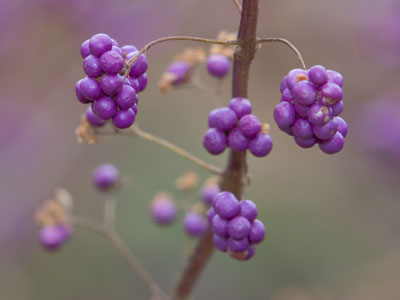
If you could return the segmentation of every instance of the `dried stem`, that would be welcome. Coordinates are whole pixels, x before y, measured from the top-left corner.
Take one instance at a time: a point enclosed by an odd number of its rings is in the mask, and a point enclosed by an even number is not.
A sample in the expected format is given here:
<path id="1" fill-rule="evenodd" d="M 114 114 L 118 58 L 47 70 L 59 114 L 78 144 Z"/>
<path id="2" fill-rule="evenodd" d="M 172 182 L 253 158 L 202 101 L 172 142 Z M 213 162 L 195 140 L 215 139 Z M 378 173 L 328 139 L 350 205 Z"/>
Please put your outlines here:
<path id="1" fill-rule="evenodd" d="M 256 33 L 259 4 L 259 0 L 243 0 L 243 6 L 237 40 L 238 47 L 234 57 L 234 62 L 232 88 L 232 93 L 233 97 L 247 97 L 247 91 L 249 72 L 251 62 L 255 55 L 257 42 Z M 200 242 L 181 275 L 174 292 L 173 299 L 178 300 L 188 299 L 197 280 L 202 270 L 203 270 L 213 251 L 212 234 L 210 229 Z M 247 183 L 247 168 L 245 152 L 241 152 L 231 151 L 227 166 L 221 181 L 221 189 L 225 191 L 229 191 L 235 194 L 238 199 L 242 199 L 243 194 Z"/>
<path id="2" fill-rule="evenodd" d="M 241 12 L 242 14 L 242 9 L 241 5 L 238 0 L 233 0 L 234 3 L 240 14 Z"/>

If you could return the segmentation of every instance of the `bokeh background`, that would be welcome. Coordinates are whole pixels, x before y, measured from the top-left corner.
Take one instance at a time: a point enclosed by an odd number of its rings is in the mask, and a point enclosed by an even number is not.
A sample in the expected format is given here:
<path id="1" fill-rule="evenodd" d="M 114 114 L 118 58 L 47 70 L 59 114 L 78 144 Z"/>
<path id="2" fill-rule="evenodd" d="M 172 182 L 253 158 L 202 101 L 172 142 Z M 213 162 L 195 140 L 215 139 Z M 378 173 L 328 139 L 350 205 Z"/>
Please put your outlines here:
<path id="1" fill-rule="evenodd" d="M 159 190 L 169 191 L 179 201 L 181 196 L 174 186 L 175 179 L 185 171 L 195 170 L 203 180 L 209 175 L 179 157 L 143 140 L 126 137 L 103 139 L 96 145 L 78 144 L 73 133 L 85 108 L 75 100 L 74 83 L 83 76 L 79 49 L 81 42 L 98 32 L 106 32 L 123 44 L 142 46 L 150 40 L 169 35 L 189 35 L 214 38 L 221 29 L 237 30 L 239 16 L 231 1 L 139 0 L 53 0 L 1 0 L 0 13 L 0 191 L 0 298 L 5 300 L 88 299 L 148 299 L 148 294 L 141 282 L 105 240 L 87 232 L 76 231 L 66 246 L 57 253 L 44 253 L 38 242 L 38 228 L 33 221 L 34 212 L 52 193 L 55 187 L 64 187 L 73 195 L 76 213 L 97 219 L 101 217 L 103 198 L 91 187 L 90 178 L 93 167 L 105 162 L 115 163 L 130 183 L 119 193 L 117 226 L 122 235 L 164 288 L 171 289 L 183 264 L 183 248 L 186 238 L 181 229 L 180 219 L 169 229 L 158 229 L 148 217 L 148 203 Z M 273 107 L 280 99 L 279 82 L 289 70 L 300 65 L 293 53 L 282 45 L 264 44 L 253 64 L 250 81 L 250 96 L 258 116 L 271 123 L 274 148 L 268 158 L 248 160 L 253 180 L 245 196 L 257 202 L 261 219 L 267 227 L 268 237 L 257 249 L 257 255 L 249 262 L 239 263 L 220 253 L 215 253 L 195 289 L 196 299 L 261 299 L 284 300 L 345 299 L 400 299 L 400 257 L 400 6 L 397 0 L 340 0 L 336 1 L 282 0 L 261 2 L 258 36 L 287 37 L 301 50 L 308 65 L 321 64 L 341 72 L 345 78 L 345 110 L 343 114 L 350 127 L 344 150 L 333 156 L 324 155 L 317 147 L 305 150 L 297 147 L 291 138 L 277 129 L 272 118 Z M 182 88 L 164 97 L 157 88 L 157 82 L 174 55 L 190 44 L 183 42 L 156 45 L 148 54 L 150 62 L 148 88 L 141 96 L 137 122 L 142 128 L 172 141 L 208 161 L 224 167 L 226 156 L 212 157 L 201 147 L 202 137 L 207 128 L 206 117 L 215 104 L 200 91 Z M 199 73 L 211 87 L 215 85 L 201 66 Z M 229 83 L 224 94 L 224 104 L 229 101 Z"/>

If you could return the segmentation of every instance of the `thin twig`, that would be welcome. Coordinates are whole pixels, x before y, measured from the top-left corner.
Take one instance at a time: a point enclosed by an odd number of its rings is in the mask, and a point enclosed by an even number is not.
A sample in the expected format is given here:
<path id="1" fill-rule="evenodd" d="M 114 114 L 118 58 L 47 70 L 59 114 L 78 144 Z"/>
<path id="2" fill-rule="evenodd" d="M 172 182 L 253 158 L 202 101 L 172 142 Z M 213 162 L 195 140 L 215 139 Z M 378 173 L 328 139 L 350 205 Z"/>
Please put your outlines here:
<path id="1" fill-rule="evenodd" d="M 238 0 L 233 0 L 233 1 L 239 12 L 240 13 L 242 13 L 242 9 L 241 5 Z"/>

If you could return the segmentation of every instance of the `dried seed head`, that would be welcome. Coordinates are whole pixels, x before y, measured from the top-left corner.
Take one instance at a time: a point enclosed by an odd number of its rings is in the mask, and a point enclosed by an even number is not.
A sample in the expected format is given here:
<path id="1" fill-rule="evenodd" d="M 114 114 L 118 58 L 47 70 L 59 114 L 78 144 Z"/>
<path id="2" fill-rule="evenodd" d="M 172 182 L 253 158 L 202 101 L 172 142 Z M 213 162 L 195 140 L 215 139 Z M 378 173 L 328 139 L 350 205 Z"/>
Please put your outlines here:
<path id="1" fill-rule="evenodd" d="M 177 188 L 181 191 L 186 192 L 190 191 L 195 188 L 198 184 L 199 179 L 197 174 L 195 172 L 191 171 L 185 173 L 176 180 L 175 184 Z"/>
<path id="2" fill-rule="evenodd" d="M 97 141 L 97 136 L 94 129 L 87 120 L 85 115 L 82 115 L 81 120 L 81 124 L 76 128 L 75 132 L 78 142 L 81 143 L 85 142 L 88 144 L 95 144 Z"/>

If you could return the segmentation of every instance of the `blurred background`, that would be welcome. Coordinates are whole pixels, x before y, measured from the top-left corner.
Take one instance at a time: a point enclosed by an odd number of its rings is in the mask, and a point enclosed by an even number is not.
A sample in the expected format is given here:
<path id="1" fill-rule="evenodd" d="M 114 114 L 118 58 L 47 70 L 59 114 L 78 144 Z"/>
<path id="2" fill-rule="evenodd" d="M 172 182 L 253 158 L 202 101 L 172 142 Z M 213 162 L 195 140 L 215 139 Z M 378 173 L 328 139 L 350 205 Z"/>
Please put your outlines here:
<path id="1" fill-rule="evenodd" d="M 249 94 L 257 115 L 272 125 L 273 151 L 264 159 L 248 159 L 253 180 L 245 196 L 259 206 L 259 216 L 268 230 L 267 239 L 257 247 L 257 254 L 251 261 L 240 263 L 219 252 L 215 253 L 195 289 L 196 299 L 261 299 L 284 300 L 345 299 L 400 299 L 400 176 L 400 3 L 396 0 L 341 0 L 335 1 L 283 0 L 277 1 L 261 1 L 258 36 L 286 37 L 300 49 L 308 65 L 321 64 L 344 74 L 345 109 L 342 117 L 350 124 L 344 151 L 332 156 L 325 155 L 316 147 L 304 150 L 295 145 L 293 139 L 280 131 L 273 122 L 272 111 L 280 98 L 279 83 L 289 70 L 301 66 L 289 48 L 279 44 L 264 45 L 252 65 Z M 173 183 L 184 171 L 195 170 L 203 180 L 209 175 L 190 163 L 147 141 L 125 137 L 102 138 L 97 145 L 78 144 L 74 131 L 85 108 L 75 100 L 74 84 L 83 74 L 79 47 L 82 42 L 97 32 L 106 32 L 122 44 L 142 46 L 147 42 L 167 35 L 189 35 L 214 38 L 220 30 L 236 31 L 240 17 L 231 1 L 214 1 L 98 0 L 94 1 L 66 0 L 2 0 L 0 10 L 0 110 L 2 116 L 0 120 L 0 288 L 3 300 L 90 299 L 149 299 L 145 287 L 105 240 L 90 233 L 77 230 L 70 241 L 58 253 L 45 253 L 38 243 L 38 229 L 33 220 L 34 211 L 60 186 L 73 194 L 76 213 L 97 219 L 101 218 L 103 198 L 91 187 L 91 171 L 100 163 L 114 163 L 131 182 L 119 194 L 117 227 L 128 243 L 164 288 L 171 289 L 183 264 L 183 248 L 186 238 L 179 219 L 170 229 L 158 228 L 149 220 L 148 203 L 157 192 L 164 190 L 181 199 Z M 141 95 L 137 123 L 141 128 L 170 140 L 206 160 L 223 167 L 227 154 L 212 158 L 200 144 L 207 128 L 206 117 L 215 104 L 198 90 L 180 89 L 163 96 L 157 87 L 157 81 L 174 56 L 191 43 L 175 42 L 155 46 L 149 53 L 148 87 Z M 229 79 L 224 94 L 224 104 L 230 99 Z M 215 80 L 206 77 L 207 84 L 215 87 Z M 201 76 L 207 77 L 203 66 L 198 69 Z"/>

